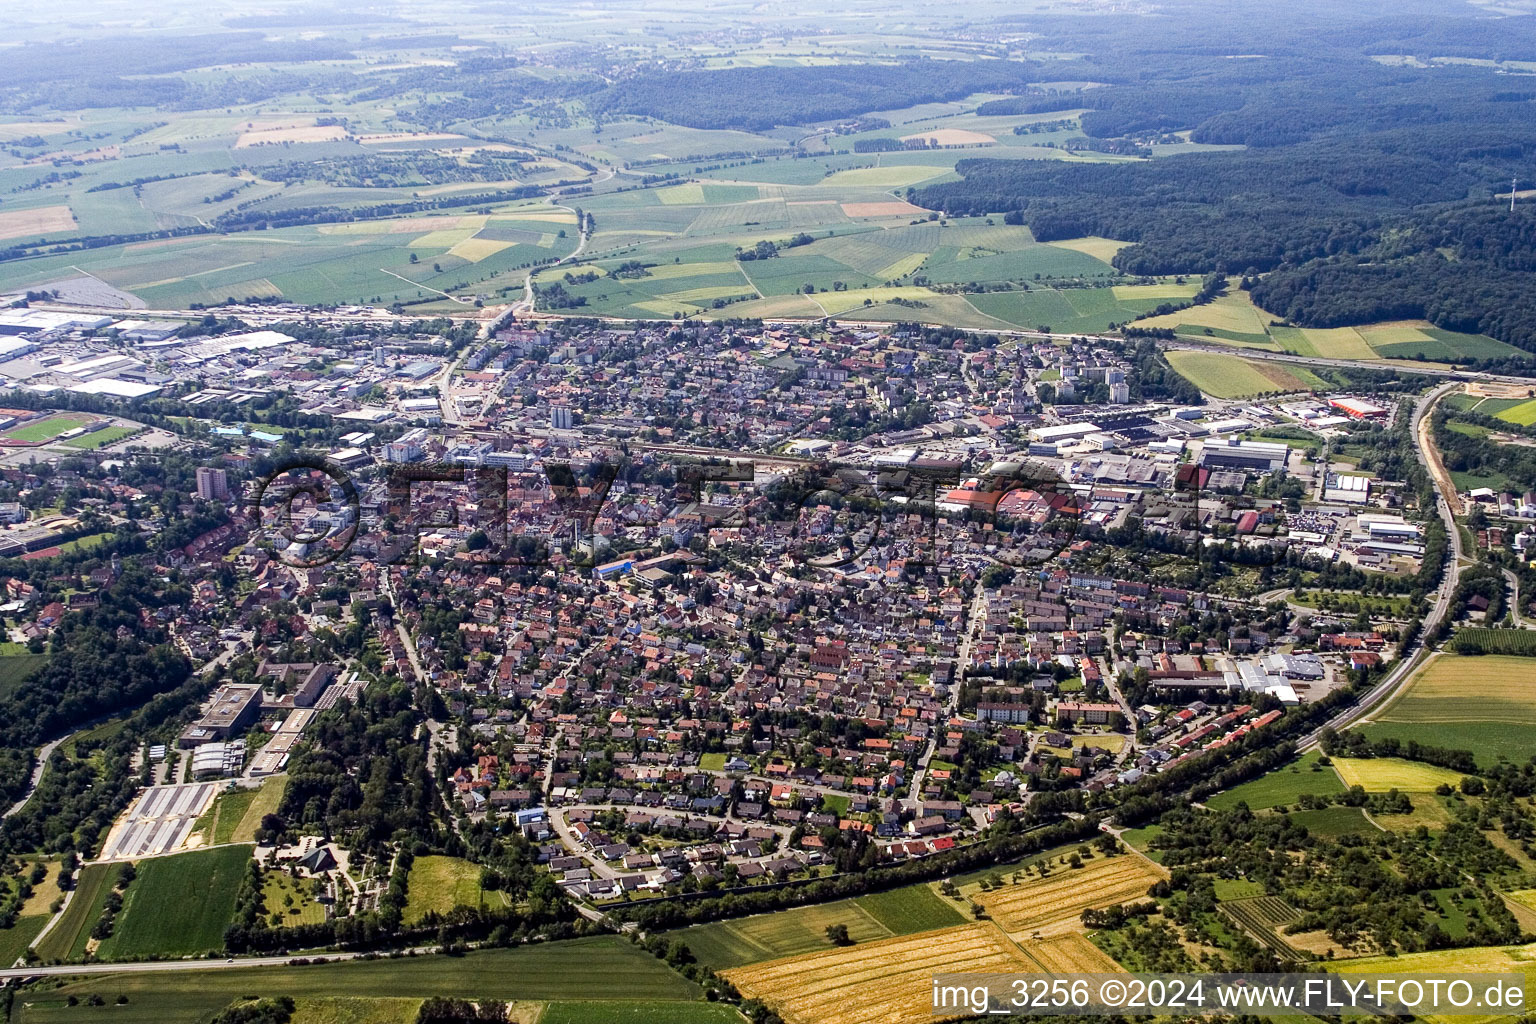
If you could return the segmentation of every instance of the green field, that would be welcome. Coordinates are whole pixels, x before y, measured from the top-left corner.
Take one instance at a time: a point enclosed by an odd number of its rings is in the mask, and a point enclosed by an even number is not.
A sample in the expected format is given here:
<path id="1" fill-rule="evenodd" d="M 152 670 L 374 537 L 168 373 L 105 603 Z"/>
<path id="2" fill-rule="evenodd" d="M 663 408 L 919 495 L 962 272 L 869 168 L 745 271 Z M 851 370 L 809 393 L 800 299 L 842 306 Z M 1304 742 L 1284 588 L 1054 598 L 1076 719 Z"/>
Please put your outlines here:
<path id="1" fill-rule="evenodd" d="M 117 865 L 91 864 L 82 869 L 75 892 L 59 920 L 37 947 L 38 956 L 45 961 L 63 960 L 83 954 L 92 928 L 101 916 L 104 904 L 117 876 Z"/>
<path id="2" fill-rule="evenodd" d="M 690 1003 L 611 1000 L 609 1001 L 552 1002 L 538 1019 L 538 1024 L 647 1024 L 664 1021 L 668 1024 L 739 1024 L 744 1018 L 733 1006 L 717 1003 Z"/>
<path id="3" fill-rule="evenodd" d="M 1503 757 L 1524 764 L 1536 742 L 1536 659 L 1506 656 L 1461 656 L 1446 654 L 1435 657 L 1420 670 L 1401 695 L 1361 726 L 1371 738 L 1393 737 L 1403 741 L 1416 740 L 1427 745 L 1472 751 L 1480 764 L 1492 764 Z"/>
<path id="4" fill-rule="evenodd" d="M 70 1024 L 109 1016 L 120 1024 L 192 1024 L 206 1019 L 233 1000 L 253 994 L 266 996 L 289 995 L 297 1000 L 382 999 L 417 999 L 436 995 L 474 999 L 590 1001 L 596 987 L 642 1004 L 676 1003 L 677 1018 L 651 1016 L 650 1020 L 720 1020 L 714 1017 L 693 1018 L 694 1005 L 704 1006 L 697 987 L 639 948 L 613 935 L 515 948 L 474 952 L 461 957 L 425 956 L 297 967 L 242 968 L 94 976 L 57 988 L 44 989 L 16 1002 L 14 1024 Z M 90 994 L 101 996 L 109 1009 L 103 1011 L 83 1005 Z M 343 1017 L 327 1024 L 372 1024 Z M 75 1008 L 66 1005 L 72 994 L 83 1004 Z M 129 997 L 126 1005 L 114 1005 L 119 994 Z"/>
<path id="5" fill-rule="evenodd" d="M 1376 826 L 1370 823 L 1361 808 L 1334 806 L 1312 810 L 1290 812 L 1290 821 L 1308 828 L 1309 833 L 1331 839 L 1345 835 L 1374 831 Z"/>
<path id="6" fill-rule="evenodd" d="M 136 878 L 127 889 L 122 910 L 117 916 L 113 934 L 102 943 L 101 958 L 137 959 L 157 955 L 175 956 L 197 954 L 222 948 L 224 931 L 233 918 L 236 893 L 251 856 L 252 847 L 242 845 L 216 848 L 139 861 Z"/>
<path id="7" fill-rule="evenodd" d="M 1473 654 L 1506 655 L 1528 657 L 1536 656 L 1536 631 L 1528 630 L 1486 628 L 1480 627 L 1464 627 L 1457 629 L 1450 647 L 1460 653 Z"/>
<path id="8" fill-rule="evenodd" d="M 941 928 L 964 923 L 964 917 L 925 883 L 825 904 L 793 908 L 739 919 L 692 926 L 671 933 L 684 942 L 702 963 L 721 969 L 832 948 L 824 932 L 829 925 L 844 924 L 855 943 Z"/>
<path id="9" fill-rule="evenodd" d="M 241 787 L 218 794 L 210 807 L 197 822 L 196 830 L 205 836 L 209 845 L 220 845 L 237 842 L 252 842 L 262 817 L 276 812 L 287 785 L 287 775 L 279 775 L 268 779 L 258 788 Z"/>
<path id="10" fill-rule="evenodd" d="M 1265 775 L 1212 796 L 1205 803 L 1216 810 L 1230 810 L 1242 802 L 1254 810 L 1294 805 L 1305 794 L 1328 795 L 1342 794 L 1345 789 L 1332 769 L 1319 764 L 1320 753 L 1314 751 Z"/>
<path id="11" fill-rule="evenodd" d="M 1166 357 L 1173 369 L 1207 394 L 1224 399 L 1325 389 L 1327 384 L 1304 367 L 1275 362 L 1264 362 L 1221 353 L 1180 350 L 1167 352 Z"/>
<path id="12" fill-rule="evenodd" d="M 480 906 L 485 898 L 479 883 L 481 867 L 468 861 L 448 856 L 422 856 L 414 859 L 409 873 L 407 901 L 402 920 L 408 925 L 419 921 L 429 913 L 445 914 L 456 906 Z"/>
<path id="13" fill-rule="evenodd" d="M 856 903 L 895 935 L 916 933 L 964 923 L 964 919 L 950 902 L 939 896 L 929 885 L 914 885 L 858 897 Z"/>
<path id="14" fill-rule="evenodd" d="M 37 672 L 47 660 L 47 654 L 9 654 L 0 656 L 0 698 L 4 698 L 13 692 L 27 679 Z"/>
<path id="15" fill-rule="evenodd" d="M 20 916 L 14 925 L 7 929 L 0 929 L 0 966 L 9 967 L 14 961 L 25 953 L 51 917 L 47 914 Z"/>
<path id="16" fill-rule="evenodd" d="M 139 432 L 140 428 L 134 427 L 112 426 L 63 442 L 64 446 L 86 450 L 94 450 L 122 440 Z"/>

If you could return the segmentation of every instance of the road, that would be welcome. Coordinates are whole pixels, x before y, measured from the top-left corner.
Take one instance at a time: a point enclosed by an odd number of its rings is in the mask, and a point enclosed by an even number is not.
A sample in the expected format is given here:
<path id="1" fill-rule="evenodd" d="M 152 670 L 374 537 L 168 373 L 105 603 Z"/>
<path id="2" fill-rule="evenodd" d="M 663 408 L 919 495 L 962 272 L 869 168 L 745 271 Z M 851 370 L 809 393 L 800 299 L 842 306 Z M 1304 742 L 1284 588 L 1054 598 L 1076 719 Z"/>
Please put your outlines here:
<path id="1" fill-rule="evenodd" d="M 921 803 L 922 784 L 937 746 L 938 737 L 950 718 L 957 714 L 960 688 L 970 661 L 970 653 L 985 617 L 986 588 L 978 582 L 975 593 L 968 610 L 966 633 L 957 650 L 954 671 L 944 712 L 934 724 L 928 741 L 913 773 L 907 804 L 915 808 Z"/>
<path id="2" fill-rule="evenodd" d="M 544 268 L 531 268 L 525 281 L 525 291 L 524 298 L 513 306 L 514 312 L 533 312 L 535 308 L 534 278 L 539 269 L 549 269 L 571 261 L 579 257 L 584 251 L 590 239 L 585 222 L 578 222 L 578 244 L 572 252 L 558 259 Z M 548 197 L 547 201 L 551 207 L 575 213 L 575 209 L 556 202 L 559 192 Z M 595 178 L 588 184 L 597 185 L 609 180 L 618 172 L 613 168 L 608 168 L 606 177 Z"/>
<path id="3" fill-rule="evenodd" d="M 74 976 L 141 973 L 285 966 L 294 958 L 292 954 L 277 956 L 236 958 L 231 961 L 203 959 L 168 961 L 104 963 L 0 969 L 0 984 L 13 980 L 53 976 Z M 310 963 L 336 962 L 361 958 L 365 953 L 331 953 L 321 956 L 308 958 Z M 432 953 L 436 947 L 420 947 L 412 951 L 419 955 Z"/>
<path id="4" fill-rule="evenodd" d="M 1458 383 L 1447 383 L 1421 396 L 1414 406 L 1412 429 L 1417 457 L 1435 479 L 1437 490 L 1436 509 L 1446 527 L 1450 549 L 1449 559 L 1433 604 L 1423 621 L 1419 636 L 1379 684 L 1355 704 L 1341 711 L 1327 722 L 1306 735 L 1297 745 L 1302 752 L 1319 745 L 1323 730 L 1329 728 L 1340 730 L 1358 721 L 1391 700 L 1412 676 L 1425 652 L 1423 637 L 1434 631 L 1446 614 L 1462 570 L 1462 539 L 1443 488 L 1452 485 L 1449 476 L 1436 476 L 1432 469 L 1438 458 L 1428 431 L 1429 413 L 1440 398 L 1460 387 Z"/>
<path id="5" fill-rule="evenodd" d="M 1512 597 L 1509 603 L 1511 617 L 1516 628 L 1525 628 L 1525 623 L 1521 613 L 1519 577 L 1508 568 L 1501 570 L 1505 578 L 1509 583 L 1512 589 Z"/>

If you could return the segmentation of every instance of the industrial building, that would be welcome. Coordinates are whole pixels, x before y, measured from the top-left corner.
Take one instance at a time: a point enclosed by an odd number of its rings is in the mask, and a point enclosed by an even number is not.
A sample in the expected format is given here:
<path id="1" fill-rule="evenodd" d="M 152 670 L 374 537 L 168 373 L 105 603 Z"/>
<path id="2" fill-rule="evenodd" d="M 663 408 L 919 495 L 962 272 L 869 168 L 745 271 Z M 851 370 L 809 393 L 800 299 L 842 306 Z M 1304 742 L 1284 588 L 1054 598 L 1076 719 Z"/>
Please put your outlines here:
<path id="1" fill-rule="evenodd" d="M 1284 468 L 1290 453 L 1290 448 L 1282 443 L 1257 442 L 1235 439 L 1214 439 L 1205 443 L 1201 454 L 1200 465 L 1206 468 L 1218 468 L 1260 472 L 1273 472 Z"/>
<path id="2" fill-rule="evenodd" d="M 1376 420 L 1385 419 L 1389 411 L 1386 407 L 1360 399 L 1351 397 L 1342 397 L 1329 399 L 1329 406 L 1339 410 L 1351 418 L 1365 420 Z"/>
<path id="3" fill-rule="evenodd" d="M 1370 477 L 1356 475 L 1328 474 L 1323 495 L 1325 501 L 1353 504 L 1362 504 L 1368 502 L 1370 494 Z"/>

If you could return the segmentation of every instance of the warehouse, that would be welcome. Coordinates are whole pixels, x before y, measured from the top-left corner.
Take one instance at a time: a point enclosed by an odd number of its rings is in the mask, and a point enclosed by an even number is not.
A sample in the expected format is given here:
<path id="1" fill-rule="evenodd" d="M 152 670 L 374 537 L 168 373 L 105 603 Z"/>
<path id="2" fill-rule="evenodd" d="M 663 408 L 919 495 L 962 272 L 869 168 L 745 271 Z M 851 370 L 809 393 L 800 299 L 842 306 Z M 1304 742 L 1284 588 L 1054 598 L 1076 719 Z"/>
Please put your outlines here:
<path id="1" fill-rule="evenodd" d="M 1214 439 L 1205 443 L 1201 455 L 1200 466 L 1207 468 L 1218 468 L 1244 470 L 1254 472 L 1272 472 L 1284 468 L 1290 453 L 1289 447 L 1284 444 L 1246 441 L 1235 439 Z"/>

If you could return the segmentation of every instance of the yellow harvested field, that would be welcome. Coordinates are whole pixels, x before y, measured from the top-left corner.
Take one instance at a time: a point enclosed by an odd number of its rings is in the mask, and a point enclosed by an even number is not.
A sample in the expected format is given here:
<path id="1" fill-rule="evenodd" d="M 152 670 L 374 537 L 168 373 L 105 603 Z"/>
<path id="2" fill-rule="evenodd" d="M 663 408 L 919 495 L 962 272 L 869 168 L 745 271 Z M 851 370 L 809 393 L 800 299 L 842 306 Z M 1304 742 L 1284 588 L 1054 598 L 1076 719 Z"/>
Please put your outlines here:
<path id="1" fill-rule="evenodd" d="M 573 212 L 562 210 L 520 208 L 515 210 L 505 211 L 492 215 L 491 219 L 499 221 L 521 220 L 528 221 L 543 221 L 564 224 L 575 224 L 575 216 Z"/>
<path id="2" fill-rule="evenodd" d="M 932 1020 L 932 976 L 937 973 L 1027 973 L 1034 967 L 1009 940 L 991 926 L 977 923 L 867 943 L 723 971 L 723 975 L 746 995 L 767 1001 L 789 1024 L 886 1024 Z"/>
<path id="3" fill-rule="evenodd" d="M 1378 354 L 1370 345 L 1365 337 L 1353 327 L 1329 328 L 1306 328 L 1302 330 L 1303 335 L 1318 353 L 1326 358 L 1337 359 L 1352 359 L 1369 360 L 1378 358 Z"/>
<path id="4" fill-rule="evenodd" d="M 923 132 L 901 137 L 903 143 L 921 140 L 927 140 L 930 145 L 947 146 L 987 145 L 996 143 L 995 137 L 984 133 L 954 128 L 946 128 Z"/>
<path id="5" fill-rule="evenodd" d="M 1246 291 L 1219 296 L 1210 303 L 1138 321 L 1138 327 L 1177 327 L 1185 324 L 1260 336 L 1267 336 L 1266 324 L 1270 314 L 1260 312 L 1251 302 Z"/>
<path id="6" fill-rule="evenodd" d="M 891 201 L 841 203 L 842 213 L 851 218 L 914 216 L 927 213 L 924 209 L 903 201 Z"/>
<path id="7" fill-rule="evenodd" d="M 448 254 L 459 257 L 474 263 L 489 257 L 511 246 L 514 242 L 472 237 L 455 244 L 449 249 Z"/>
<path id="8" fill-rule="evenodd" d="M 1109 263 L 1118 251 L 1132 243 L 1113 240 L 1097 236 L 1087 236 L 1080 238 L 1056 241 L 1047 243 L 1056 247 L 1077 251 Z M 1188 294 L 1193 295 L 1193 287 Z"/>
<path id="9" fill-rule="evenodd" d="M 1020 943 L 1022 950 L 1045 971 L 1052 974 L 1089 973 L 1120 973 L 1125 969 L 1080 933 L 1072 932 L 1038 940 L 1027 940 Z"/>
<path id="10" fill-rule="evenodd" d="M 1181 285 L 1170 283 L 1145 285 L 1121 285 L 1113 286 L 1112 291 L 1116 300 L 1135 300 L 1140 299 L 1171 300 L 1192 298 L 1199 286 L 1193 284 Z"/>
<path id="11" fill-rule="evenodd" d="M 310 125 L 267 129 L 244 132 L 237 138 L 234 148 L 239 149 L 262 145 L 289 143 L 308 143 L 338 141 L 347 138 L 346 129 L 340 126 L 326 126 Z"/>
<path id="12" fill-rule="evenodd" d="M 1333 758 L 1333 766 L 1346 786 L 1351 787 L 1358 785 L 1368 792 L 1385 792 L 1394 789 L 1407 793 L 1432 793 L 1441 783 L 1457 788 L 1464 774 L 1444 768 L 1392 758 L 1371 758 L 1365 759 Z"/>
<path id="13" fill-rule="evenodd" d="M 1101 908 L 1146 896 L 1147 889 L 1162 878 L 1153 865 L 1139 856 L 1122 855 L 1088 861 L 1082 869 L 1058 868 L 1045 878 L 1036 878 L 984 892 L 979 891 L 972 896 L 1002 928 L 1011 933 L 1026 932 L 1054 933 L 1079 929 L 1080 912 L 1089 908 Z"/>
<path id="14" fill-rule="evenodd" d="M 68 205 L 56 205 L 29 209 L 0 212 L 0 239 L 37 236 L 57 232 L 73 230 L 78 226 Z"/>

